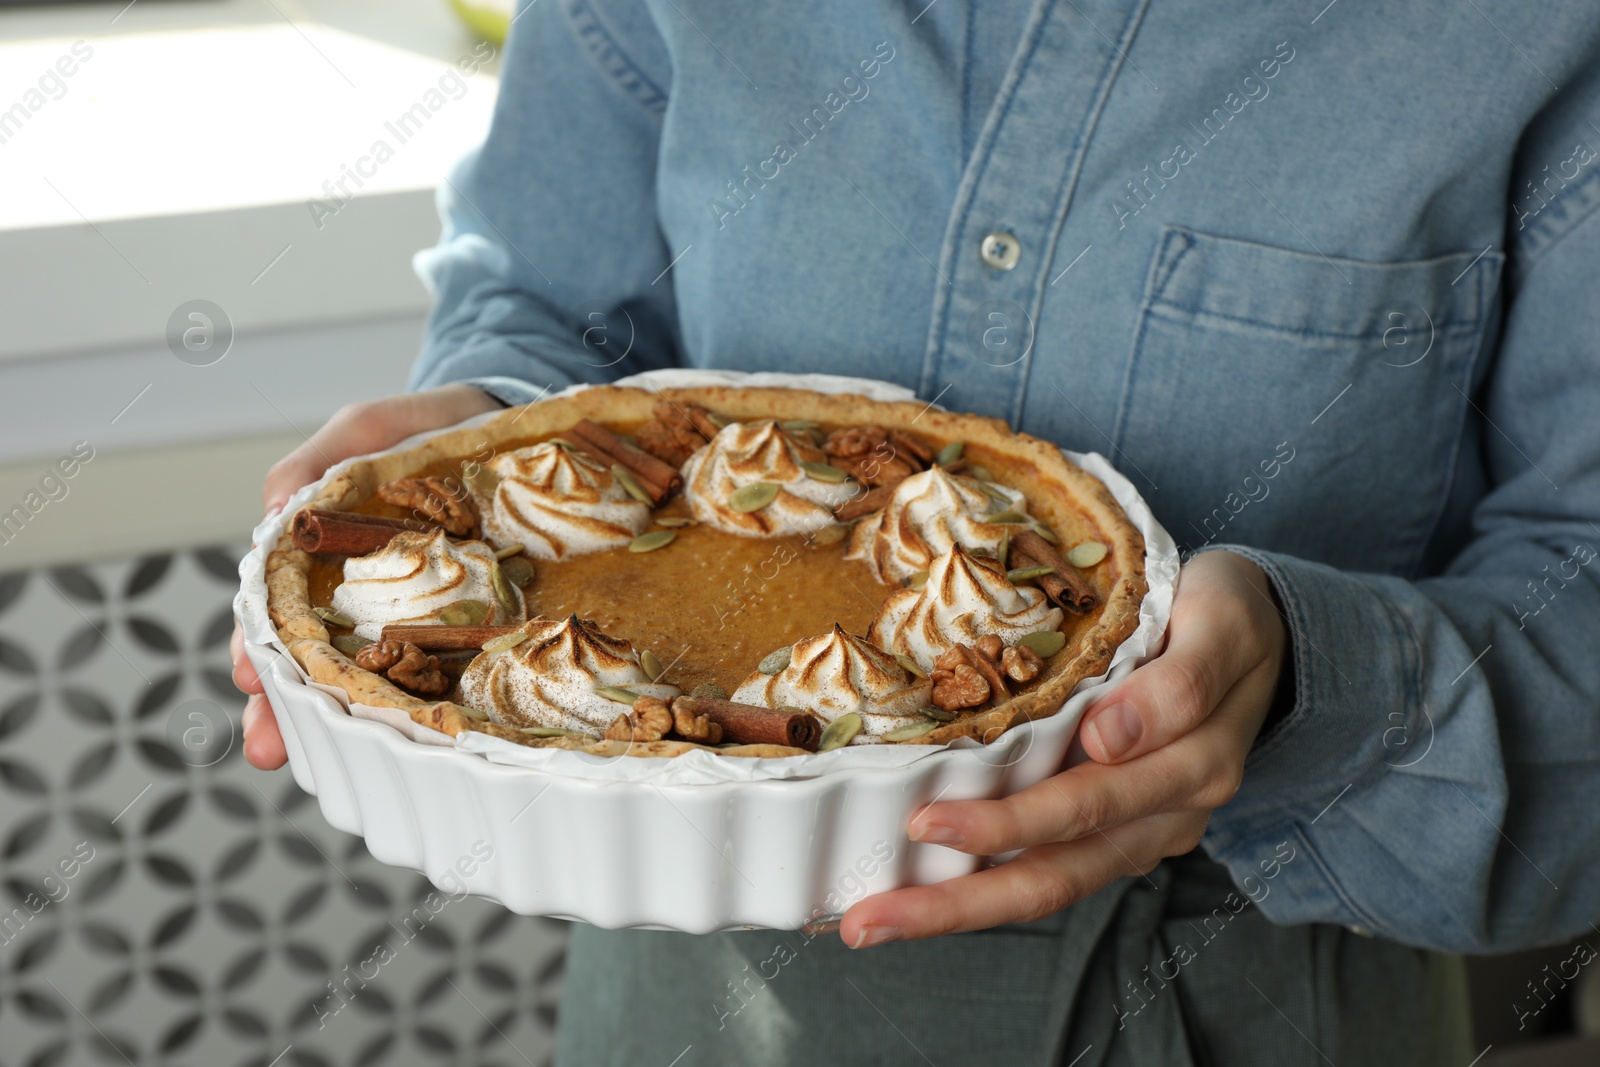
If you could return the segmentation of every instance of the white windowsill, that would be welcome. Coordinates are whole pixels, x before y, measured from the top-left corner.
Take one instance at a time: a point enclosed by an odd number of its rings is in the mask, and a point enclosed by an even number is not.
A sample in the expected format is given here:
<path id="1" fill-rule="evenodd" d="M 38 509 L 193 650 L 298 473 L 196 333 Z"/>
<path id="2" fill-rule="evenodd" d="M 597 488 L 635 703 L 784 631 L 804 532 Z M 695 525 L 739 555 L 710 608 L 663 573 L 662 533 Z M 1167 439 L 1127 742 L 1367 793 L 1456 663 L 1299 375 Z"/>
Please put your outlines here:
<path id="1" fill-rule="evenodd" d="M 439 0 L 216 0 L 181 3 L 43 5 L 0 11 L 0 368 L 0 510 L 10 509 L 56 455 L 87 439 L 98 455 L 66 499 L 48 504 L 20 535 L 0 545 L 0 568 L 243 536 L 258 517 L 259 478 L 268 463 L 346 401 L 400 390 L 418 346 L 429 297 L 411 270 L 411 255 L 438 240 L 433 192 L 454 162 L 483 138 L 497 91 L 496 62 Z M 236 334 L 227 356 L 206 367 L 179 360 L 167 346 L 167 320 L 180 305 L 200 298 L 221 306 Z"/>

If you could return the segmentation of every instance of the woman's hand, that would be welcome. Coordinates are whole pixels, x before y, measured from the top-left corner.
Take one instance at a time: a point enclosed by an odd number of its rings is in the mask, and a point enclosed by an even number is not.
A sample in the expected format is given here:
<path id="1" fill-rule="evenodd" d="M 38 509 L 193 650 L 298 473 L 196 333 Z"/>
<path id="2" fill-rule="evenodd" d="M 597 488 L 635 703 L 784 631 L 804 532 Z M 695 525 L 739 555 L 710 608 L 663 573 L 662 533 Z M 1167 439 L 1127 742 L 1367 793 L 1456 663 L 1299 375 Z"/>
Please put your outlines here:
<path id="1" fill-rule="evenodd" d="M 1227 550 L 1204 553 L 1185 565 L 1172 609 L 1167 648 L 1087 711 L 1077 739 L 1088 759 L 1033 787 L 999 800 L 943 802 L 920 810 L 908 826 L 912 840 L 943 845 L 983 857 L 1022 849 L 1012 861 L 934 886 L 906 888 L 866 898 L 847 911 L 840 930 L 846 944 L 860 947 L 1040 919 L 1084 898 L 1121 876 L 1149 873 L 1163 858 L 1187 853 L 1199 843 L 1212 810 L 1230 800 L 1241 782 L 1244 761 L 1267 715 L 1277 688 L 1288 636 L 1269 581 L 1257 565 Z"/>
<path id="2" fill-rule="evenodd" d="M 281 509 L 295 491 L 322 476 L 331 465 L 350 457 L 387 448 L 413 434 L 450 425 L 499 406 L 498 402 L 473 386 L 451 385 L 432 390 L 344 406 L 304 444 L 273 466 L 266 476 L 263 492 L 264 511 L 269 515 Z M 242 633 L 236 621 L 231 642 L 234 684 L 249 695 L 243 716 L 245 758 L 253 765 L 267 771 L 282 766 L 287 759 L 284 744 L 256 671 L 245 654 Z"/>

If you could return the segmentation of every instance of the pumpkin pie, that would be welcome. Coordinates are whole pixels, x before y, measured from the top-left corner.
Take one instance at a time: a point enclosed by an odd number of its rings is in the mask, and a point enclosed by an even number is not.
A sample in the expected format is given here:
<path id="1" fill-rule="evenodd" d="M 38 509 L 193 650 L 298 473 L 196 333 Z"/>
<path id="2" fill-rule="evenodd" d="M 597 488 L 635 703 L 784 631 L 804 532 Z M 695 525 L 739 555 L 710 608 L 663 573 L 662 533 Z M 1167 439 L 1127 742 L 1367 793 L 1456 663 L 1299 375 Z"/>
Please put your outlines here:
<path id="1" fill-rule="evenodd" d="M 673 756 L 697 749 L 731 757 L 803 755 L 846 745 L 990 742 L 1015 725 L 1058 712 L 1079 680 L 1104 673 L 1117 646 L 1136 629 L 1145 588 L 1143 539 L 1103 484 L 1070 462 L 1059 448 L 993 420 L 919 405 L 783 388 L 602 386 L 508 410 L 477 426 L 447 430 L 412 448 L 357 460 L 323 482 L 267 558 L 268 609 L 281 639 L 314 681 L 341 688 L 356 703 L 394 708 L 443 733 L 484 732 L 515 743 L 608 755 Z"/>

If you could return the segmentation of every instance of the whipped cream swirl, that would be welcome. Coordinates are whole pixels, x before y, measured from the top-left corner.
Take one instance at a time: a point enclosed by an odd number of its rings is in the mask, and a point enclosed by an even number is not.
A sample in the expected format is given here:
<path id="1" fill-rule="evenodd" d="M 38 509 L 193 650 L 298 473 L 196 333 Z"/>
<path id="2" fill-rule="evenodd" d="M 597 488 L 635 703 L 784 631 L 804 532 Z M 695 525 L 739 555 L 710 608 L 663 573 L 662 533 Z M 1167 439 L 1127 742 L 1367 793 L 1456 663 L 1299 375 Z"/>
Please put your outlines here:
<path id="1" fill-rule="evenodd" d="M 496 545 L 522 544 L 526 553 L 540 559 L 559 559 L 627 544 L 650 524 L 650 506 L 630 497 L 605 465 L 550 441 L 498 455 L 486 465 L 499 479 L 490 501 L 478 498 L 485 534 Z"/>
<path id="2" fill-rule="evenodd" d="M 869 742 L 885 732 L 923 720 L 917 710 L 930 706 L 932 683 L 926 678 L 916 678 L 889 653 L 864 639 L 848 633 L 836 624 L 832 633 L 796 642 L 792 649 L 791 660 L 787 668 L 771 676 L 756 671 L 742 683 L 732 697 L 733 701 L 774 708 L 791 705 L 812 712 L 828 722 L 848 712 L 861 714 L 864 726 L 855 743 Z"/>
<path id="3" fill-rule="evenodd" d="M 603 634 L 593 622 L 572 616 L 560 621 L 537 617 L 520 627 L 528 637 L 508 650 L 478 655 L 467 667 L 460 680 L 460 702 L 486 712 L 495 722 L 513 727 L 546 726 L 599 735 L 630 706 L 599 695 L 595 689 L 607 686 L 623 687 L 637 694 L 669 699 L 680 693 L 675 686 L 652 683 L 637 662 L 630 642 Z"/>
<path id="4" fill-rule="evenodd" d="M 491 578 L 496 556 L 489 546 L 479 541 L 450 542 L 442 529 L 431 534 L 400 532 L 383 548 L 367 556 L 347 558 L 343 570 L 343 582 L 333 591 L 332 607 L 356 623 L 355 634 L 376 641 L 384 625 L 437 623 L 436 612 L 449 604 L 466 599 L 481 601 L 491 610 L 483 622 L 488 625 L 514 625 L 521 622 L 524 610 L 520 592 L 512 588 L 519 605 L 514 616 L 503 611 L 496 598 Z"/>
<path id="5" fill-rule="evenodd" d="M 862 519 L 854 529 L 847 558 L 865 561 L 881 582 L 897 582 L 929 569 L 934 559 L 958 544 L 968 549 L 983 547 L 995 552 L 1007 531 L 1018 527 L 987 521 L 987 516 L 1009 510 L 1027 515 L 1024 494 L 997 484 L 985 483 L 1005 504 L 979 489 L 975 480 L 950 475 L 942 467 L 936 466 L 907 478 L 898 485 L 888 505 Z"/>
<path id="6" fill-rule="evenodd" d="M 1052 605 L 1040 589 L 1014 585 L 996 561 L 970 555 L 957 544 L 932 563 L 927 582 L 921 590 L 900 589 L 886 598 L 868 632 L 869 639 L 882 647 L 907 656 L 929 671 L 935 659 L 957 643 L 973 645 L 979 637 L 992 634 L 1010 646 L 1029 633 L 1059 629 L 1064 616 L 1062 610 Z"/>
<path id="7" fill-rule="evenodd" d="M 828 465 L 824 450 L 796 439 L 771 420 L 748 423 L 733 423 L 722 429 L 712 441 L 693 454 L 683 468 L 684 493 L 697 520 L 733 534 L 758 537 L 774 537 L 809 534 L 834 522 L 833 510 L 863 490 L 850 480 L 835 482 L 819 480 L 806 471 L 802 463 Z M 761 482 L 779 485 L 779 492 L 770 503 L 756 511 L 738 512 L 727 504 L 733 491 Z"/>

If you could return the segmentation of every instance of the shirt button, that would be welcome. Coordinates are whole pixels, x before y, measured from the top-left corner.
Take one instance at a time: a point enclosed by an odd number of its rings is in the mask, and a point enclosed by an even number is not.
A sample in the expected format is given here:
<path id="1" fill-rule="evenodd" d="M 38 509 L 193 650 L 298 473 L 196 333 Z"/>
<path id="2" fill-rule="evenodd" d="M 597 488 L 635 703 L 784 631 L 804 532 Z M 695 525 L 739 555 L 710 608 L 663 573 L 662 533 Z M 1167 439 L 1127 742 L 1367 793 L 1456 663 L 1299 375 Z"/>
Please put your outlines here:
<path id="1" fill-rule="evenodd" d="M 1009 271 L 1017 265 L 1020 255 L 1020 243 L 1014 234 L 1004 231 L 994 231 L 985 236 L 980 244 L 980 255 L 986 265 L 996 270 Z"/>

